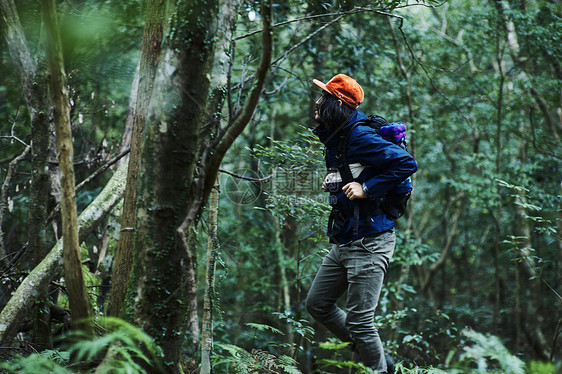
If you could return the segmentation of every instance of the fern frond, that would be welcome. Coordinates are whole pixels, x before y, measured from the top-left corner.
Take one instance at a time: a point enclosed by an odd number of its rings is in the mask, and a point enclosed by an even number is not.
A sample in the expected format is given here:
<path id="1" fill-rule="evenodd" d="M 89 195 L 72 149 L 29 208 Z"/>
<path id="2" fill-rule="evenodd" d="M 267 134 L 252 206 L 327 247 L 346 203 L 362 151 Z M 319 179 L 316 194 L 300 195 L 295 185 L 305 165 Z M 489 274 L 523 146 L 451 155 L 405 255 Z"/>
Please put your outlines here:
<path id="1" fill-rule="evenodd" d="M 47 357 L 41 354 L 33 354 L 26 357 L 18 356 L 14 359 L 0 364 L 0 370 L 4 373 L 14 374 L 29 373 L 41 373 L 64 374 L 72 374 L 73 372 L 61 366 Z"/>
<path id="2" fill-rule="evenodd" d="M 297 367 L 298 363 L 292 357 L 284 355 L 283 355 L 278 358 L 279 367 L 283 369 L 287 374 L 302 374 L 302 373 Z"/>
<path id="3" fill-rule="evenodd" d="M 464 329 L 462 333 L 476 344 L 464 348 L 464 352 L 461 356 L 462 359 L 470 359 L 476 362 L 479 371 L 484 372 L 487 368 L 486 358 L 497 361 L 502 368 L 504 373 L 517 374 L 524 374 L 525 370 L 524 362 L 509 352 L 500 339 L 496 336 L 488 334 L 485 335 L 470 329 Z"/>
<path id="4" fill-rule="evenodd" d="M 249 327 L 257 329 L 257 330 L 262 332 L 265 331 L 270 331 L 277 334 L 284 335 L 284 333 L 278 329 L 274 327 L 268 325 L 255 323 L 246 323 L 245 325 Z"/>

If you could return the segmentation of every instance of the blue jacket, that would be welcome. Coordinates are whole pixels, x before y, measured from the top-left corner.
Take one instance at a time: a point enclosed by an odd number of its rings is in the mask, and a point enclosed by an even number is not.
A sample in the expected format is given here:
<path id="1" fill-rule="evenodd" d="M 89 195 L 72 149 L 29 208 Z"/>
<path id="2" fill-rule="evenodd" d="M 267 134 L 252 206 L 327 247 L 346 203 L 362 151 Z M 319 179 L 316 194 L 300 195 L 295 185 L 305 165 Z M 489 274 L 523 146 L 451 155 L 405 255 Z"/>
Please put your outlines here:
<path id="1" fill-rule="evenodd" d="M 386 193 L 392 190 L 417 170 L 417 163 L 409 153 L 400 147 L 383 139 L 376 131 L 368 126 L 358 125 L 352 131 L 349 138 L 347 150 L 347 160 L 349 164 L 358 163 L 367 167 L 355 178 L 355 182 L 361 183 L 368 199 L 361 199 L 349 200 L 342 191 L 343 183 L 339 183 L 331 193 L 330 204 L 334 212 L 343 213 L 343 217 L 336 232 L 333 232 L 330 238 L 332 242 L 343 244 L 360 238 L 377 234 L 394 228 L 394 220 L 383 213 L 373 215 L 373 204 L 380 205 L 384 200 Z M 336 160 L 337 146 L 341 133 L 346 131 L 355 123 L 368 117 L 358 109 L 338 133 L 333 134 L 321 124 L 313 131 L 326 147 L 326 164 L 328 169 L 337 168 L 338 164 Z M 360 214 L 359 218 L 358 231 L 354 234 L 355 218 L 353 213 L 355 205 L 358 205 Z"/>

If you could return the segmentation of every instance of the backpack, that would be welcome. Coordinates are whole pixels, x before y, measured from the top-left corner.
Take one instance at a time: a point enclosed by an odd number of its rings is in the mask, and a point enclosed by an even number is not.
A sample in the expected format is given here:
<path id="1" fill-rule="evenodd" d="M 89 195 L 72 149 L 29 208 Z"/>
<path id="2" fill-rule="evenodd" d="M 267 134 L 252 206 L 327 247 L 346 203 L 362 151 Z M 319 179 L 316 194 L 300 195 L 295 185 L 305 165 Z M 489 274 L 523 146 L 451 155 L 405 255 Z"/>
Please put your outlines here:
<path id="1" fill-rule="evenodd" d="M 347 160 L 347 148 L 351 132 L 357 125 L 365 125 L 374 129 L 382 138 L 399 146 L 407 151 L 406 140 L 406 124 L 402 122 L 390 123 L 385 119 L 378 115 L 372 115 L 363 120 L 357 122 L 341 135 L 338 144 L 336 156 L 339 171 L 344 185 L 353 181 L 354 179 Z M 386 195 L 384 202 L 381 206 L 375 206 L 373 213 L 378 214 L 384 213 L 395 220 L 401 217 L 405 212 L 407 203 L 411 194 L 411 187 L 407 192 L 389 191 Z M 402 183 L 409 181 L 409 178 Z"/>

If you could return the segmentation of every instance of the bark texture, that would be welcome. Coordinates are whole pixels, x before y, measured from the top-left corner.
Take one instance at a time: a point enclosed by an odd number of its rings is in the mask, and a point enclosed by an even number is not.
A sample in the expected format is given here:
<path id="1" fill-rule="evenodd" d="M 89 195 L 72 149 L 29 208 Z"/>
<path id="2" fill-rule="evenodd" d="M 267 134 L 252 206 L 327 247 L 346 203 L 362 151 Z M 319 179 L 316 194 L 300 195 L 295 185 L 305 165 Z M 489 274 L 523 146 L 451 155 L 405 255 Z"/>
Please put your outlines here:
<path id="1" fill-rule="evenodd" d="M 125 297 L 133 261 L 134 243 L 134 233 L 136 210 L 136 192 L 144 130 L 147 115 L 152 94 L 155 73 L 160 57 L 165 19 L 166 4 L 165 0 L 153 0 L 148 2 L 146 17 L 146 23 L 140 61 L 138 91 L 135 102 L 133 118 L 133 128 L 129 160 L 128 180 L 125 192 L 121 225 L 121 230 L 113 269 L 112 286 L 108 311 L 109 316 L 118 316 Z"/>
<path id="2" fill-rule="evenodd" d="M 208 234 L 207 252 L 206 279 L 203 309 L 201 356 L 201 374 L 212 374 L 213 331 L 213 320 L 215 293 L 214 288 L 215 284 L 216 254 L 219 247 L 218 234 L 218 221 L 219 201 L 220 179 L 217 179 L 217 183 L 210 196 L 209 203 Z"/>
<path id="3" fill-rule="evenodd" d="M 178 236 L 176 230 L 180 225 L 193 198 L 192 187 L 197 156 L 200 125 L 207 99 L 209 87 L 208 77 L 212 62 L 218 0 L 198 2 L 194 4 L 178 3 L 174 13 L 169 37 L 170 43 L 158 68 L 150 113 L 146 128 L 146 142 L 143 150 L 138 197 L 135 274 L 137 281 L 134 311 L 134 322 L 154 337 L 163 349 L 168 372 L 179 372 L 180 349 L 183 342 L 189 305 L 188 296 L 189 283 L 193 281 L 191 260 L 192 254 L 186 251 L 186 238 Z"/>
<path id="4" fill-rule="evenodd" d="M 238 12 L 241 5 L 241 0 L 220 0 L 220 14 L 217 28 L 218 32 L 214 58 L 208 104 L 206 110 L 207 120 L 202 128 L 201 135 L 202 139 L 207 139 L 200 142 L 198 159 L 207 151 L 208 144 L 215 141 L 223 122 L 223 108 L 227 96 L 229 81 L 229 74 L 234 46 L 232 41 Z M 212 373 L 213 337 L 213 320 L 215 295 L 214 282 L 216 263 L 216 252 L 219 246 L 218 237 L 218 218 L 220 187 L 220 175 L 209 197 L 209 216 L 206 275 L 205 292 L 203 302 L 203 311 L 201 335 L 201 362 L 200 373 L 205 374 Z"/>
<path id="5" fill-rule="evenodd" d="M 209 77 L 215 51 L 216 20 L 219 4 L 216 0 L 192 4 L 178 3 L 172 21 L 169 46 L 158 70 L 149 118 L 153 125 L 147 126 L 148 132 L 141 165 L 138 203 L 135 274 L 137 280 L 133 321 L 155 338 L 164 351 L 168 372 L 179 372 L 179 354 L 184 335 L 188 309 L 197 298 L 193 292 L 195 279 L 192 262 L 194 255 L 187 239 L 193 229 L 214 185 L 220 164 L 227 150 L 249 122 L 261 95 L 271 59 L 272 36 L 271 31 L 271 3 L 266 1 L 262 11 L 264 23 L 263 40 L 264 49 L 253 87 L 240 114 L 220 132 L 214 141 L 201 137 L 201 123 L 205 117 L 209 93 Z"/>
<path id="6" fill-rule="evenodd" d="M 75 182 L 73 159 L 73 149 L 70 116 L 70 105 L 63 58 L 62 47 L 58 26 L 55 0 L 42 0 L 42 7 L 43 17 L 47 34 L 47 51 L 49 71 L 49 83 L 51 99 L 53 103 L 59 165 L 59 173 L 62 189 L 61 206 L 65 277 L 72 319 L 74 326 L 87 333 L 92 333 L 89 320 L 91 315 L 90 306 L 82 272 L 81 257 L 78 234 Z"/>

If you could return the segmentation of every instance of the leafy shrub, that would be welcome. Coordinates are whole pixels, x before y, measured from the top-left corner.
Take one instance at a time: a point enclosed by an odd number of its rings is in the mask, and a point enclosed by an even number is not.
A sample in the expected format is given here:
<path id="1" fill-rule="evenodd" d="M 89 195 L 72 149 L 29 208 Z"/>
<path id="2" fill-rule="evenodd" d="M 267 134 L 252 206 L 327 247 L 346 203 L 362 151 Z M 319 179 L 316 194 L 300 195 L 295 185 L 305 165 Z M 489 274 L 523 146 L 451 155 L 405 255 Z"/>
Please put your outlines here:
<path id="1" fill-rule="evenodd" d="M 462 334 L 468 338 L 473 344 L 465 346 L 460 356 L 459 364 L 466 370 L 466 367 L 477 367 L 470 372 L 479 373 L 483 373 L 494 372 L 506 374 L 525 374 L 525 365 L 523 361 L 509 352 L 500 339 L 496 336 L 488 334 L 485 335 L 468 328 L 462 331 Z M 453 370 L 452 373 L 458 372 Z"/>
<path id="2" fill-rule="evenodd" d="M 219 343 L 215 345 L 229 355 L 223 355 L 219 352 L 215 351 L 215 361 L 214 368 L 224 367 L 226 372 L 236 374 L 257 373 L 265 372 L 269 373 L 302 374 L 298 368 L 295 359 L 287 355 L 276 355 L 261 349 L 254 349 L 248 351 L 238 346 L 231 344 L 221 344 Z M 247 323 L 245 325 L 262 333 L 270 332 L 279 335 L 284 335 L 279 329 L 268 325 L 256 323 Z M 282 318 L 290 319 L 288 315 L 282 315 Z M 274 344 L 275 347 L 283 347 L 283 345 Z M 310 330 L 304 329 L 308 332 Z"/>
<path id="3" fill-rule="evenodd" d="M 286 355 L 282 355 L 278 357 L 268 352 L 258 349 L 254 349 L 249 352 L 242 348 L 231 344 L 218 344 L 221 348 L 230 353 L 230 356 L 224 357 L 217 362 L 216 366 L 224 365 L 229 368 L 229 373 L 238 374 L 260 373 L 262 372 L 273 373 L 302 374 L 300 370 L 296 367 L 296 361 L 292 358 Z"/>
<path id="4" fill-rule="evenodd" d="M 103 326 L 103 335 L 88 340 L 80 334 L 71 334 L 65 338 L 76 341 L 65 350 L 46 350 L 40 353 L 25 356 L 19 355 L 8 361 L 0 364 L 0 368 L 8 373 L 29 374 L 45 373 L 64 374 L 79 372 L 73 369 L 80 366 L 80 372 L 111 373 L 146 373 L 145 366 L 158 368 L 161 363 L 162 353 L 160 348 L 154 343 L 153 339 L 140 329 L 120 319 L 111 317 L 105 317 L 99 320 Z M 110 349 L 110 357 L 97 369 L 95 363 Z M 83 369 L 87 366 L 91 369 Z"/>

